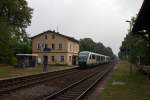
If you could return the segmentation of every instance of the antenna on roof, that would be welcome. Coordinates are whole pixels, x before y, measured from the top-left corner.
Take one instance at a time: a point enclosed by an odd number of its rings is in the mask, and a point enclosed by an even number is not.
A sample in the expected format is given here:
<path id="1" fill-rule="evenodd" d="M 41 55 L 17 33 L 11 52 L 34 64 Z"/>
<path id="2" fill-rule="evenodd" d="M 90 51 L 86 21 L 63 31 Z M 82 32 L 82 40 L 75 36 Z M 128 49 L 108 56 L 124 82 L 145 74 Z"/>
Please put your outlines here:
<path id="1" fill-rule="evenodd" d="M 59 32 L 58 27 L 58 26 L 57 24 L 56 31 Z"/>

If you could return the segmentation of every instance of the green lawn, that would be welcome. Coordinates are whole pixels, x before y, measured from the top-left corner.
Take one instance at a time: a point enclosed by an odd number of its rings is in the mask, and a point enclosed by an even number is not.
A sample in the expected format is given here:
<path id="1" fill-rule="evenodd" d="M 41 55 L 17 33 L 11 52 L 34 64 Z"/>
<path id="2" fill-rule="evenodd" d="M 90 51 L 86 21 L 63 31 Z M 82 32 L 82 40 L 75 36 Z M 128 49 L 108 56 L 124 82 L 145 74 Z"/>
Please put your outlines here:
<path id="1" fill-rule="evenodd" d="M 126 62 L 122 62 L 124 61 L 120 62 L 117 66 L 117 69 L 113 71 L 112 77 L 108 82 L 106 85 L 104 90 L 101 95 L 101 99 L 99 100 L 150 100 L 150 82 L 146 76 L 141 74 L 142 73 L 140 73 L 135 69 L 134 68 L 134 72 L 131 74 L 129 70 L 129 64 Z M 118 85 L 111 84 L 113 83 L 116 82 L 121 82 L 125 84 L 116 84 Z"/>
<path id="2" fill-rule="evenodd" d="M 41 73 L 43 71 L 43 67 L 44 66 L 40 65 L 34 68 L 28 68 L 22 69 L 24 68 L 16 68 L 12 66 L 0 66 L 0 79 L 5 78 L 14 77 L 18 76 L 22 76 L 36 74 Z M 50 72 L 60 70 L 71 68 L 73 67 L 67 66 L 49 66 L 48 69 Z"/>

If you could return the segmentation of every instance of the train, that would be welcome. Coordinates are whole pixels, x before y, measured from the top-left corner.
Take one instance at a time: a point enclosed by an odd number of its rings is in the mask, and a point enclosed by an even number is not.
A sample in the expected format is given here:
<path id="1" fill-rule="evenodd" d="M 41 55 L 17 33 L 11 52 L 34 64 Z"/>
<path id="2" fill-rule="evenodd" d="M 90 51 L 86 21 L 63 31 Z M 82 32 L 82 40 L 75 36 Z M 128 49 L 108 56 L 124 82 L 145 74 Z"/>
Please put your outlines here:
<path id="1" fill-rule="evenodd" d="M 80 68 L 87 68 L 96 66 L 101 64 L 105 64 L 110 62 L 110 57 L 108 56 L 96 53 L 87 51 L 83 51 L 79 53 L 79 55 L 78 64 Z"/>

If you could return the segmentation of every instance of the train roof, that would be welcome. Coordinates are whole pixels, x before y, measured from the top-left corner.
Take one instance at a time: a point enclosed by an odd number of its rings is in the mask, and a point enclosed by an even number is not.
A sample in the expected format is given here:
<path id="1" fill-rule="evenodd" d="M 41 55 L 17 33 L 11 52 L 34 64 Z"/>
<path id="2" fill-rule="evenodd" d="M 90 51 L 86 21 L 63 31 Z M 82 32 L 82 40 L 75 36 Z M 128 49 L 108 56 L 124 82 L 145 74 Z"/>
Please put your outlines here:
<path id="1" fill-rule="evenodd" d="M 102 56 L 108 57 L 110 57 L 102 54 L 101 54 L 88 51 L 82 51 L 79 53 L 89 53 Z"/>

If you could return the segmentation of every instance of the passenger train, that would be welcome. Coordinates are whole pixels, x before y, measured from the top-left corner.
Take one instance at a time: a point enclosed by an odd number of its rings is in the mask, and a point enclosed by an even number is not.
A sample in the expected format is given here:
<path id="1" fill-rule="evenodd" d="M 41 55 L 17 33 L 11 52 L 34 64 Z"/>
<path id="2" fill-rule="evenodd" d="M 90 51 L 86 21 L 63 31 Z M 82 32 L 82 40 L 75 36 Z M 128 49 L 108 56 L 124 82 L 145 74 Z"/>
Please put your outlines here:
<path id="1" fill-rule="evenodd" d="M 80 68 L 84 68 L 93 67 L 100 64 L 109 63 L 110 62 L 110 58 L 111 57 L 100 54 L 92 52 L 87 51 L 83 51 L 79 53 L 79 57 L 78 62 Z"/>

